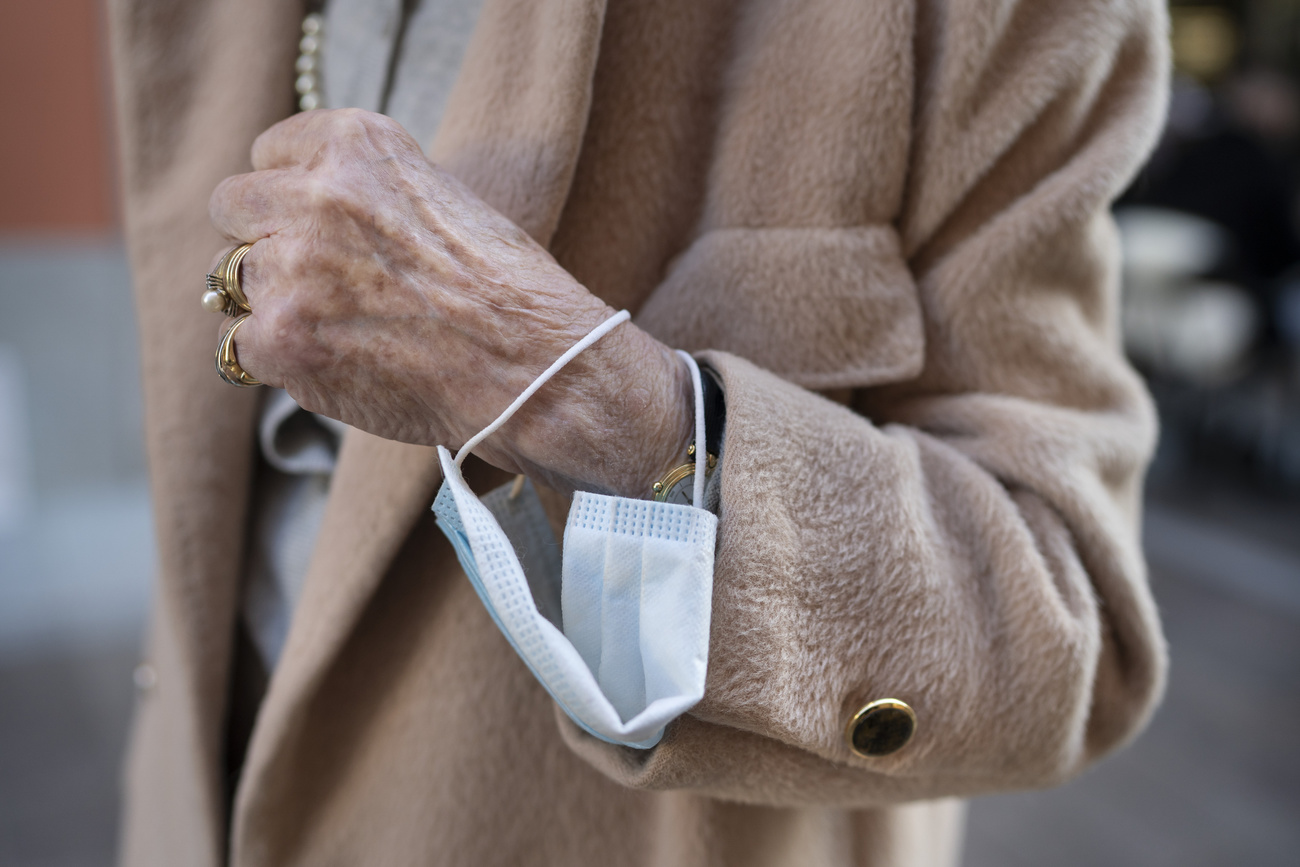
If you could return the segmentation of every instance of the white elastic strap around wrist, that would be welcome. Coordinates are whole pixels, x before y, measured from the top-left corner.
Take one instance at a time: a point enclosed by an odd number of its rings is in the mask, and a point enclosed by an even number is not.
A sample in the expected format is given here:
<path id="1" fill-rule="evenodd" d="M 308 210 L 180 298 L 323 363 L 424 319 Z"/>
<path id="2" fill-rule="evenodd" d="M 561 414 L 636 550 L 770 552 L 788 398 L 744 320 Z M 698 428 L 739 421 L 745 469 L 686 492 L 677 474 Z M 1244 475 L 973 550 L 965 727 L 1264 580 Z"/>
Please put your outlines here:
<path id="1" fill-rule="evenodd" d="M 695 454 L 696 465 L 693 482 L 693 504 L 699 508 L 704 508 L 704 494 L 706 479 L 707 465 L 704 399 L 701 374 L 697 363 L 689 353 L 676 349 L 678 355 L 684 359 L 691 373 L 694 400 L 695 438 L 696 447 Z"/>
<path id="2" fill-rule="evenodd" d="M 456 453 L 454 462 L 458 469 L 475 447 L 500 428 L 542 387 L 570 361 L 620 324 L 631 319 L 630 311 L 622 310 L 600 324 L 563 354 L 544 371 L 490 424 L 464 444 Z M 693 502 L 698 505 L 704 502 L 707 464 L 704 401 L 701 374 L 698 365 L 691 355 L 681 350 L 675 350 L 686 363 L 691 373 L 694 405 L 696 451 L 695 456 L 696 467 L 693 482 Z"/>
<path id="3" fill-rule="evenodd" d="M 455 455 L 454 462 L 458 469 L 476 446 L 506 423 L 523 405 L 532 396 L 548 381 L 575 357 L 617 326 L 631 318 L 630 311 L 622 310 L 600 324 L 563 354 L 532 382 L 494 421 L 464 444 Z"/>

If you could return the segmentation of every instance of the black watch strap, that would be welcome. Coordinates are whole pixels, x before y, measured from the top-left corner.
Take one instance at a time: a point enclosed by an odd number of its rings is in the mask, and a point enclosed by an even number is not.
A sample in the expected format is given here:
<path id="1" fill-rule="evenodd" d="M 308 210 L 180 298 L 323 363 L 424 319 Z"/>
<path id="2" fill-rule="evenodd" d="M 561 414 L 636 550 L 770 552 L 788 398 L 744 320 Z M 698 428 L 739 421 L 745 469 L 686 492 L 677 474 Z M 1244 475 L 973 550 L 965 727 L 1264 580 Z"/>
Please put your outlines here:
<path id="1" fill-rule="evenodd" d="M 718 374 L 707 364 L 700 364 L 703 395 L 707 453 L 715 455 L 720 455 L 724 432 L 726 415 L 725 396 Z"/>

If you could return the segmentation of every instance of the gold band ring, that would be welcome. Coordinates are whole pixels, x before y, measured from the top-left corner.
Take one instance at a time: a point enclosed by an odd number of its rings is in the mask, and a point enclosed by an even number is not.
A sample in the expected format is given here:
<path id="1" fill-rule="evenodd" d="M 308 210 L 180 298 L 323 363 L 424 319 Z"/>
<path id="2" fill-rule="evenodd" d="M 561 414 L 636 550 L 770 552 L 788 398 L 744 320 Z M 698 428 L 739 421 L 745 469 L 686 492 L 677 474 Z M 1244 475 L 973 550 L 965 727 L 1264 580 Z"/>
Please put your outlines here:
<path id="1" fill-rule="evenodd" d="M 202 307 L 209 312 L 219 312 L 231 317 L 250 312 L 251 308 L 241 286 L 239 272 L 241 262 L 253 245 L 247 242 L 234 248 L 225 254 L 212 272 L 206 275 L 206 290 L 202 297 Z"/>
<path id="2" fill-rule="evenodd" d="M 235 333 L 239 326 L 248 318 L 250 314 L 245 313 L 237 317 L 222 337 L 216 352 L 216 369 L 221 378 L 228 384 L 239 387 L 255 387 L 263 384 L 244 370 L 237 359 L 234 342 Z"/>

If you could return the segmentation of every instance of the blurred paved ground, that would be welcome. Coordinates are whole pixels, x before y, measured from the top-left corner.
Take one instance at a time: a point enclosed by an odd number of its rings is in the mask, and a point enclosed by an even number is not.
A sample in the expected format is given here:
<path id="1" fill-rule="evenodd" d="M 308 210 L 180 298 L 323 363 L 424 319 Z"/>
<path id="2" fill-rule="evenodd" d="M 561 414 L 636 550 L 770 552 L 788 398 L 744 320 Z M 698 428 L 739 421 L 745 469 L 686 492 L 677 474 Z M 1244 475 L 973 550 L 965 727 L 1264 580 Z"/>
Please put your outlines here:
<path id="1" fill-rule="evenodd" d="M 137 389 L 125 268 L 115 245 L 0 245 L 0 445 L 28 451 L 24 462 L 0 461 L 0 866 L 44 867 L 109 864 L 114 852 L 118 773 L 132 696 L 131 678 L 152 568 L 147 493 L 140 475 Z M 1147 866 L 1294 865 L 1300 852 L 1300 536 L 1300 505 L 1290 500 L 1264 500 L 1221 480 L 1157 479 L 1147 523 L 1148 552 L 1173 659 L 1168 696 L 1149 730 L 1134 746 L 1062 789 L 982 798 L 973 805 L 966 864 L 972 867 L 1139 865 Z"/>

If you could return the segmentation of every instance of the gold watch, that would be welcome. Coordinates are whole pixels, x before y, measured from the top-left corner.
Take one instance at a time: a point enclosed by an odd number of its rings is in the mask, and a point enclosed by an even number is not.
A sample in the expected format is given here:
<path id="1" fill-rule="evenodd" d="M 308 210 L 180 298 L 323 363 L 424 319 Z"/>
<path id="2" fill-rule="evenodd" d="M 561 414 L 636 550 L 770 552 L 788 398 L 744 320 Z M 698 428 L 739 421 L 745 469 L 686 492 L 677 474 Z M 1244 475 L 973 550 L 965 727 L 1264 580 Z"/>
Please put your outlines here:
<path id="1" fill-rule="evenodd" d="M 693 505 L 693 486 L 696 464 L 694 459 L 696 448 L 692 443 L 687 450 L 688 462 L 670 470 L 658 481 L 653 484 L 653 501 L 658 502 L 666 502 Z M 708 452 L 707 457 L 706 478 L 712 475 L 717 463 L 717 456 Z"/>

